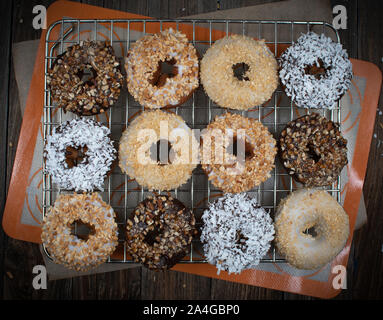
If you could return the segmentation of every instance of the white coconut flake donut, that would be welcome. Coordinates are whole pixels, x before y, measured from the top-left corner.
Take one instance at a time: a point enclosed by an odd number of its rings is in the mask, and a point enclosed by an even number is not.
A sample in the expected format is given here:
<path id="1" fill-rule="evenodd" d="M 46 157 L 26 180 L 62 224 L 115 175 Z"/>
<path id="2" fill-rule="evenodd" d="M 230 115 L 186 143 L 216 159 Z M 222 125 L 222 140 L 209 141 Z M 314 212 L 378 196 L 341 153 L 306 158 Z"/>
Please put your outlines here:
<path id="1" fill-rule="evenodd" d="M 53 182 L 58 184 L 63 189 L 79 191 L 93 191 L 95 188 L 103 191 L 103 186 L 104 180 L 116 156 L 116 151 L 109 137 L 110 131 L 108 128 L 90 119 L 74 119 L 59 126 L 47 139 L 44 154 L 46 161 L 46 170 L 52 177 Z"/>
<path id="2" fill-rule="evenodd" d="M 79 271 L 84 271 L 95 267 L 106 261 L 109 256 L 113 253 L 118 243 L 118 238 L 117 225 L 115 221 L 115 214 L 111 206 L 104 202 L 98 193 L 91 194 L 61 194 L 45 216 L 43 221 L 41 238 L 48 252 L 54 261 L 65 266 L 65 267 Z M 71 225 L 75 222 L 89 226 L 91 232 L 86 239 L 71 233 Z"/>
<path id="3" fill-rule="evenodd" d="M 313 108 L 324 108 L 333 109 L 338 101 L 351 85 L 352 71 L 352 65 L 349 59 L 346 50 L 343 49 L 341 44 L 334 42 L 323 34 L 319 35 L 312 32 L 306 34 L 302 34 L 300 38 L 282 54 L 279 60 L 280 68 L 279 76 L 287 94 L 298 107 Z"/>
<path id="4" fill-rule="evenodd" d="M 227 194 L 215 201 L 209 204 L 209 208 L 203 212 L 202 219 L 204 223 L 202 228 L 201 239 L 203 246 L 205 257 L 210 264 L 216 265 L 219 274 L 221 270 L 225 270 L 229 273 L 240 273 L 242 270 L 251 268 L 259 264 L 261 258 L 263 258 L 270 248 L 270 244 L 274 237 L 274 229 L 271 217 L 264 208 L 260 207 L 255 198 L 250 198 L 246 193 L 240 193 L 236 194 Z"/>
<path id="5" fill-rule="evenodd" d="M 299 269 L 305 269 L 310 270 L 319 268 L 325 265 L 333 259 L 344 247 L 349 235 L 349 217 L 342 207 L 330 194 L 323 190 L 307 189 L 302 189 L 294 192 L 286 198 L 282 200 L 278 207 L 275 218 L 275 233 L 276 231 L 275 243 L 278 250 L 286 259 L 291 265 Z"/>

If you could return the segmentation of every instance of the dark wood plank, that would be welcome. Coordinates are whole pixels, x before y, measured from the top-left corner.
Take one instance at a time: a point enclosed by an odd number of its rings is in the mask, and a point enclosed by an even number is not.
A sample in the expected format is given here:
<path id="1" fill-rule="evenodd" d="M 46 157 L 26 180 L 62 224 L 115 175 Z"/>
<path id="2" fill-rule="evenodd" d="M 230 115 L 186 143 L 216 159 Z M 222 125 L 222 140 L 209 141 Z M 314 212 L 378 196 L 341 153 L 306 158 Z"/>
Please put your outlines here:
<path id="1" fill-rule="evenodd" d="M 357 267 L 353 281 L 353 298 L 376 299 L 383 298 L 383 255 L 382 251 L 383 239 L 383 212 L 382 201 L 383 181 L 382 176 L 383 158 L 382 156 L 383 150 L 380 145 L 378 149 L 378 139 L 383 140 L 383 117 L 377 113 L 377 119 L 375 125 L 375 133 L 377 138 L 372 141 L 364 187 L 364 193 L 368 216 L 368 223 L 361 230 L 357 232 L 354 238 L 355 250 L 355 256 Z M 383 22 L 380 16 L 383 11 L 383 1 L 358 1 L 358 59 L 367 60 L 376 64 L 382 72 L 383 42 Z M 383 110 L 383 96 L 381 93 L 378 109 Z"/>
<path id="2" fill-rule="evenodd" d="M 141 289 L 141 299 L 165 299 L 169 300 L 178 299 L 191 300 L 210 299 L 210 287 L 211 279 L 190 274 L 173 271 L 163 271 L 159 272 L 151 271 L 145 268 L 142 268 Z"/>
<path id="3" fill-rule="evenodd" d="M 8 127 L 9 97 L 10 71 L 10 59 L 11 55 L 10 52 L 12 32 L 12 9 L 13 3 L 8 1 L 6 2 L 2 1 L 0 5 L 1 14 L 0 25 L 1 30 L 8 30 L 0 39 L 0 68 L 4 74 L 0 79 L 0 147 L 0 209 L 0 218 L 2 219 L 6 198 L 6 179 L 7 173 L 6 169 L 7 159 L 8 132 L 7 131 Z M 7 242 L 7 237 L 0 227 L 0 270 L 1 274 L 0 277 L 5 278 L 5 269 L 4 262 L 5 250 Z M 4 281 L 0 280 L 0 299 L 3 299 L 4 295 Z"/>
<path id="4" fill-rule="evenodd" d="M 213 279 L 211 287 L 211 299 L 234 300 L 279 300 L 283 299 L 283 292 L 264 288 L 241 284 L 237 283 L 229 282 L 222 280 Z"/>

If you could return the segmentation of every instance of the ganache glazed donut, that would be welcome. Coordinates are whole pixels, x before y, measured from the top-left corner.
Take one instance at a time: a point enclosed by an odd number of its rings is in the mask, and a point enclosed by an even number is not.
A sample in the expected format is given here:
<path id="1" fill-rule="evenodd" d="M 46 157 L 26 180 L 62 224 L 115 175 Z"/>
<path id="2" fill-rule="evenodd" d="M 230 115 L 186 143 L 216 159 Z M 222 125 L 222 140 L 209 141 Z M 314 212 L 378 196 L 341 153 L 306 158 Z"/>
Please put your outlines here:
<path id="1" fill-rule="evenodd" d="M 202 140 L 201 155 L 200 155 L 202 167 L 205 172 L 214 185 L 225 192 L 234 193 L 243 192 L 249 190 L 263 182 L 270 177 L 270 172 L 274 166 L 274 161 L 277 150 L 276 146 L 276 142 L 268 129 L 255 119 L 247 118 L 237 114 L 227 113 L 221 116 L 217 116 L 207 127 L 201 136 Z M 243 148 L 238 148 L 241 144 Z"/>
<path id="2" fill-rule="evenodd" d="M 193 170 L 199 162 L 199 147 L 198 142 L 193 133 L 180 116 L 158 110 L 145 111 L 132 121 L 126 130 L 124 131 L 120 140 L 119 153 L 119 165 L 122 171 L 136 180 L 139 184 L 152 190 L 170 190 L 176 188 L 185 183 L 191 176 Z"/>
<path id="3" fill-rule="evenodd" d="M 113 253 L 118 243 L 118 238 L 117 225 L 114 219 L 115 214 L 111 206 L 104 202 L 98 193 L 91 194 L 60 194 L 55 202 L 53 207 L 50 207 L 43 221 L 41 239 L 49 254 L 55 262 L 64 265 L 65 267 L 79 271 L 85 271 L 96 267 L 106 261 L 109 256 Z M 82 236 L 73 234 L 74 223 L 80 224 L 90 231 L 88 235 Z"/>
<path id="4" fill-rule="evenodd" d="M 262 40 L 257 41 L 247 36 L 234 35 L 217 40 L 207 51 L 201 61 L 201 81 L 208 96 L 221 107 L 233 109 L 246 110 L 252 107 L 260 105 L 269 100 L 276 89 L 278 85 L 277 62 L 274 56 Z M 242 67 L 243 74 L 234 75 Z"/>
<path id="5" fill-rule="evenodd" d="M 58 184 L 62 188 L 67 190 L 84 191 L 92 191 L 96 188 L 102 191 L 105 178 L 111 167 L 116 157 L 116 151 L 110 138 L 110 130 L 101 124 L 90 119 L 73 119 L 62 124 L 54 130 L 52 134 L 47 137 L 44 153 L 46 166 L 46 170 L 52 177 L 53 182 Z"/>
<path id="6" fill-rule="evenodd" d="M 334 42 L 323 34 L 319 35 L 312 32 L 303 35 L 291 46 L 282 54 L 279 61 L 280 69 L 279 74 L 281 81 L 285 88 L 286 93 L 298 107 L 313 108 L 325 108 L 332 109 L 336 107 L 336 103 L 350 87 L 353 74 L 352 71 L 352 65 L 348 57 L 347 51 L 343 49 L 341 44 Z"/>
<path id="7" fill-rule="evenodd" d="M 199 66 L 197 53 L 194 47 L 188 41 L 187 37 L 180 32 L 170 28 L 159 33 L 145 36 L 134 43 L 128 53 L 126 60 L 125 67 L 127 74 L 127 86 L 130 93 L 141 105 L 152 109 L 168 106 L 175 106 L 180 105 L 188 99 L 199 84 L 198 74 L 199 70 Z M 162 71 L 162 66 L 165 62 L 172 68 L 171 72 Z"/>
<path id="8" fill-rule="evenodd" d="M 301 117 L 288 123 L 286 127 L 282 132 L 279 140 L 280 148 L 280 156 L 283 164 L 287 171 L 291 175 L 299 182 L 307 186 L 325 186 L 330 185 L 336 181 L 344 166 L 348 163 L 347 156 L 347 140 L 340 134 L 339 125 L 315 113 Z"/>
<path id="9" fill-rule="evenodd" d="M 282 254 L 291 265 L 299 269 L 305 269 L 310 270 L 320 268 L 332 260 L 344 247 L 349 235 L 349 217 L 340 204 L 329 194 L 325 191 L 321 190 L 307 189 L 302 189 L 292 193 L 286 198 L 281 201 L 276 212 L 274 228 L 276 233 L 275 240 L 276 246 L 280 254 Z"/>
<path id="10" fill-rule="evenodd" d="M 272 219 L 265 209 L 259 206 L 255 198 L 251 198 L 245 193 L 238 194 L 227 194 L 223 197 L 209 204 L 208 209 L 203 212 L 202 219 L 204 223 L 202 228 L 201 239 L 207 261 L 211 264 L 216 265 L 219 274 L 221 270 L 225 270 L 229 273 L 240 273 L 242 270 L 251 268 L 259 264 L 260 260 L 264 257 L 270 248 L 270 244 L 274 237 L 274 229 Z"/>
<path id="11" fill-rule="evenodd" d="M 57 57 L 53 63 L 52 69 L 48 70 L 47 83 L 53 98 L 65 112 L 70 111 L 79 115 L 92 115 L 102 113 L 115 103 L 119 97 L 123 79 L 120 69 L 120 63 L 118 62 L 113 49 L 107 42 L 83 41 L 79 41 L 81 42 L 70 47 L 62 54 Z M 84 78 L 87 72 L 92 73 L 88 79 Z"/>
<path id="12" fill-rule="evenodd" d="M 196 232 L 195 227 L 195 219 L 193 214 L 190 210 L 186 208 L 182 202 L 169 196 L 161 195 L 149 197 L 137 205 L 127 222 L 127 249 L 135 262 L 141 263 L 150 269 L 156 270 L 169 269 L 182 259 L 188 253 L 193 236 Z"/>

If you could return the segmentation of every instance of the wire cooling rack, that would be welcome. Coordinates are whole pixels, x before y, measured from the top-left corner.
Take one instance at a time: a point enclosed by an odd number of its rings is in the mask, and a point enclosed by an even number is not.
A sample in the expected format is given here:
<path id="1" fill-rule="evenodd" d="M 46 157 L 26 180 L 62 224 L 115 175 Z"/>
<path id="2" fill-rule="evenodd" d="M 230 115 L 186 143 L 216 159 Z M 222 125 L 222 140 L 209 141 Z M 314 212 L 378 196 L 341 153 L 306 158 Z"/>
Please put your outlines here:
<path id="1" fill-rule="evenodd" d="M 73 114 L 64 112 L 53 103 L 46 81 L 47 72 L 58 55 L 64 52 L 70 46 L 83 40 L 109 41 L 115 50 L 116 55 L 123 66 L 124 58 L 132 43 L 147 33 L 157 32 L 171 27 L 187 34 L 190 42 L 195 46 L 200 56 L 219 38 L 231 34 L 242 34 L 265 40 L 276 57 L 302 34 L 311 31 L 325 34 L 340 43 L 339 34 L 330 24 L 323 22 L 289 21 L 227 20 L 194 19 L 190 20 L 123 20 L 81 20 L 68 18 L 56 22 L 49 27 L 46 38 L 45 59 L 45 73 L 43 131 L 44 143 L 49 134 L 64 121 L 78 117 Z M 115 209 L 119 231 L 119 245 L 115 253 L 109 258 L 108 262 L 132 263 L 125 246 L 125 234 L 126 220 L 137 204 L 152 193 L 131 180 L 116 166 L 106 180 L 104 190 L 99 194 Z M 266 126 L 276 139 L 287 123 L 301 115 L 312 112 L 311 110 L 295 108 L 279 86 L 269 101 L 261 107 L 255 107 L 247 111 L 230 111 L 257 119 Z M 170 194 L 185 203 L 195 213 L 198 228 L 201 228 L 201 216 L 208 203 L 223 193 L 211 184 L 199 165 L 194 171 L 189 181 L 178 189 L 169 191 Z M 287 173 L 277 158 L 270 178 L 259 186 L 248 192 L 250 196 L 256 196 L 263 207 L 269 210 L 272 217 L 281 199 L 300 187 Z M 229 111 L 220 107 L 210 100 L 200 86 L 193 94 L 192 98 L 181 106 L 173 108 L 172 111 L 181 116 L 192 129 L 203 129 L 218 115 Z M 143 108 L 128 93 L 124 86 L 119 101 L 102 116 L 92 116 L 94 120 L 101 122 L 110 128 L 117 148 L 122 132 Z M 72 191 L 60 189 L 53 183 L 45 168 L 45 161 L 43 160 L 42 206 L 44 215 L 60 193 L 69 193 Z M 205 263 L 201 244 L 198 235 L 190 245 L 190 252 L 180 263 Z M 341 123 L 340 101 L 335 108 L 331 110 L 315 110 L 334 122 Z M 285 261 L 272 246 L 268 254 L 261 262 L 265 263 L 280 263 Z M 325 189 L 341 203 L 341 181 L 340 176 L 337 182 Z M 44 248 L 45 253 L 49 256 L 49 252 Z"/>

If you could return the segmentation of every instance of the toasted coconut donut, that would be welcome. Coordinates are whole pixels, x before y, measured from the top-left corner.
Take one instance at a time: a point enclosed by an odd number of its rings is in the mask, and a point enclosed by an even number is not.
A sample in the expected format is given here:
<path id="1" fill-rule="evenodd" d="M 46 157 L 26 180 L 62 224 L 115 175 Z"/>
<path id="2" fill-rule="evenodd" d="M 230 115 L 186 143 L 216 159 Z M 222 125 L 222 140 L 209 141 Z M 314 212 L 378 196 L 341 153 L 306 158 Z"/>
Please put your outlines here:
<path id="1" fill-rule="evenodd" d="M 348 89 L 351 84 L 352 74 L 352 65 L 349 59 L 346 50 L 343 49 L 341 44 L 334 42 L 323 34 L 319 35 L 312 32 L 303 35 L 291 46 L 282 54 L 279 61 L 280 67 L 279 76 L 287 94 L 297 106 L 308 108 L 325 108 L 332 109 L 336 107 L 336 103 Z"/>
<path id="2" fill-rule="evenodd" d="M 321 267 L 329 262 L 342 250 L 345 245 L 349 235 L 349 217 L 340 204 L 329 194 L 325 191 L 321 190 L 307 189 L 302 189 L 294 192 L 280 202 L 275 217 L 275 230 L 276 232 L 275 243 L 278 250 L 287 260 L 291 265 L 299 269 L 316 269 Z"/>
<path id="3" fill-rule="evenodd" d="M 105 112 L 111 106 L 116 102 L 119 96 L 123 80 L 123 77 L 120 71 L 120 64 L 114 54 L 113 48 L 106 42 L 83 41 L 68 48 L 67 51 L 57 57 L 47 75 L 47 83 L 53 98 L 65 112 L 70 111 L 79 115 L 92 115 Z M 82 79 L 86 70 L 92 73 L 90 79 L 86 80 Z"/>
<path id="4" fill-rule="evenodd" d="M 135 179 L 139 184 L 152 190 L 168 190 L 176 188 L 187 182 L 199 161 L 198 156 L 198 143 L 193 133 L 180 116 L 158 110 L 153 111 L 145 111 L 131 122 L 128 128 L 124 131 L 120 140 L 119 155 L 119 163 L 121 170 L 131 177 Z M 168 152 L 164 155 L 161 148 L 165 144 L 168 148 Z M 153 155 L 153 150 L 157 150 L 157 155 Z M 158 157 L 158 149 L 160 149 L 160 157 Z"/>
<path id="5" fill-rule="evenodd" d="M 182 259 L 189 250 L 192 239 L 195 232 L 195 219 L 191 210 L 187 209 L 182 202 L 169 196 L 159 195 L 158 196 L 148 197 L 137 206 L 127 221 L 127 249 L 135 262 L 142 263 L 150 269 L 157 270 L 169 269 Z"/>
<path id="6" fill-rule="evenodd" d="M 238 194 L 227 194 L 223 197 L 209 204 L 208 209 L 204 211 L 202 218 L 204 223 L 202 228 L 201 239 L 203 243 L 204 253 L 208 262 L 217 266 L 218 275 L 222 269 L 229 272 L 240 273 L 242 270 L 251 268 L 259 264 L 260 260 L 264 257 L 270 248 L 270 244 L 274 237 L 274 229 L 272 220 L 270 216 L 264 208 L 260 207 L 255 198 L 251 198 L 245 193 Z"/>
<path id="7" fill-rule="evenodd" d="M 288 123 L 285 129 L 281 132 L 280 143 L 280 154 L 283 164 L 288 172 L 298 181 L 308 187 L 315 186 L 327 186 L 336 181 L 343 168 L 347 163 L 347 140 L 340 134 L 339 125 L 315 113 L 301 117 Z"/>
<path id="8" fill-rule="evenodd" d="M 262 125 L 259 121 L 236 114 L 227 113 L 222 116 L 217 116 L 213 122 L 208 125 L 206 131 L 202 133 L 203 144 L 201 148 L 201 157 L 202 167 L 208 177 L 216 187 L 226 192 L 234 193 L 243 192 L 249 190 L 263 182 L 270 177 L 270 172 L 274 167 L 274 160 L 276 153 L 276 142 L 266 127 Z M 243 150 L 236 150 L 240 144 Z"/>
<path id="9" fill-rule="evenodd" d="M 53 182 L 58 184 L 62 188 L 67 190 L 84 191 L 92 191 L 96 188 L 102 191 L 105 178 L 110 170 L 112 164 L 116 157 L 116 151 L 109 137 L 110 133 L 110 129 L 90 119 L 74 119 L 64 123 L 57 127 L 51 135 L 47 137 L 44 153 L 46 160 L 46 170 L 52 177 Z"/>
<path id="10" fill-rule="evenodd" d="M 231 109 L 246 110 L 252 107 L 262 104 L 271 98 L 278 85 L 277 63 L 275 58 L 266 45 L 263 40 L 258 41 L 246 36 L 235 35 L 223 38 L 215 42 L 212 47 L 207 50 L 201 62 L 201 81 L 208 96 L 216 103 L 222 107 Z M 245 73 L 240 77 L 235 77 L 235 69 L 243 65 Z"/>
<path id="11" fill-rule="evenodd" d="M 109 256 L 114 252 L 118 242 L 118 238 L 117 225 L 114 219 L 115 214 L 111 206 L 104 202 L 98 193 L 91 194 L 61 194 L 55 202 L 53 207 L 50 207 L 43 221 L 41 239 L 51 257 L 56 263 L 64 265 L 65 267 L 79 271 L 85 271 L 96 267 L 106 261 Z M 90 234 L 84 239 L 80 236 L 72 234 L 72 225 L 74 222 L 81 223 L 90 229 Z"/>
<path id="12" fill-rule="evenodd" d="M 127 55 L 125 66 L 127 74 L 127 83 L 128 89 L 131 94 L 141 105 L 152 109 L 168 106 L 176 106 L 185 102 L 199 85 L 198 75 L 199 67 L 197 52 L 185 35 L 178 31 L 174 32 L 171 28 L 160 33 L 145 36 L 133 44 Z M 162 73 L 160 65 L 165 62 L 173 66 L 170 74 Z"/>

